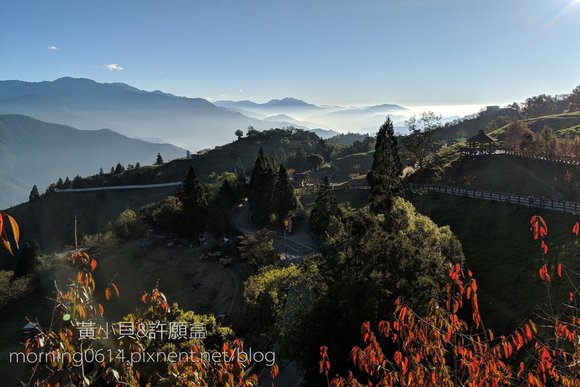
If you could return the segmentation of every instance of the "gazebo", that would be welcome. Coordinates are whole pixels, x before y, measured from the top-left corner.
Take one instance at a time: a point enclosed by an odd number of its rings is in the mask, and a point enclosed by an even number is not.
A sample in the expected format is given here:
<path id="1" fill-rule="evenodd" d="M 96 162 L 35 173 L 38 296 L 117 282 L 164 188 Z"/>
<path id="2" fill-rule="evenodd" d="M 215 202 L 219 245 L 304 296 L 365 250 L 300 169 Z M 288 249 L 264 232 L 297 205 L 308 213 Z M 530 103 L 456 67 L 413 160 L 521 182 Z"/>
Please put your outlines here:
<path id="1" fill-rule="evenodd" d="M 497 144 L 498 140 L 495 138 L 485 133 L 484 130 L 479 130 L 477 134 L 467 140 L 468 146 L 465 150 L 468 154 L 472 155 L 489 154 L 494 154 L 498 147 Z"/>

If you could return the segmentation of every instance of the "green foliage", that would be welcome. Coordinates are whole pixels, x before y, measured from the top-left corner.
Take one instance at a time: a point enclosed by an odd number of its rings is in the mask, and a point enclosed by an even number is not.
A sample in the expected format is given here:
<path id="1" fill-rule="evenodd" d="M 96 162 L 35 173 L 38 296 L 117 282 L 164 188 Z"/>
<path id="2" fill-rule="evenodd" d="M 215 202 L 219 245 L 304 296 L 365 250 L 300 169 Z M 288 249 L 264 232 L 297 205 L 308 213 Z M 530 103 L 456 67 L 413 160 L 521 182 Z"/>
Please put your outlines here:
<path id="1" fill-rule="evenodd" d="M 145 216 L 152 225 L 162 230 L 182 235 L 184 232 L 183 226 L 181 222 L 183 206 L 179 199 L 174 196 L 169 196 L 157 204 L 145 207 L 143 210 Z"/>
<path id="2" fill-rule="evenodd" d="M 383 213 L 387 212 L 391 209 L 394 196 L 402 194 L 402 185 L 401 181 L 402 165 L 399 156 L 397 141 L 394 132 L 393 124 L 389 116 L 384 124 L 380 127 L 376 142 L 373 164 L 370 171 L 367 176 L 368 181 L 371 188 L 369 202 L 371 210 L 376 213 Z"/>
<path id="3" fill-rule="evenodd" d="M 443 290 L 450 265 L 464 260 L 460 244 L 448 227 L 438 227 L 428 218 L 417 213 L 411 204 L 400 198 L 395 198 L 388 222 L 383 214 L 372 214 L 368 209 L 356 210 L 345 208 L 341 218 L 331 217 L 326 240 L 322 253 L 306 257 L 301 268 L 273 269 L 267 268 L 247 282 L 246 299 L 253 305 L 259 304 L 266 320 L 275 319 L 275 333 L 279 334 L 285 350 L 309 369 L 313 366 L 318 347 L 322 343 L 332 343 L 338 364 L 344 366 L 350 350 L 350 340 L 362 321 L 376 321 L 391 309 L 396 297 L 421 311 L 432 297 L 437 299 Z M 300 313 L 293 313 L 295 309 L 300 309 Z"/>
<path id="4" fill-rule="evenodd" d="M 115 174 L 119 174 L 125 171 L 125 168 L 119 163 L 118 163 L 115 168 L 114 172 Z"/>
<path id="5" fill-rule="evenodd" d="M 224 236 L 229 234 L 233 234 L 235 230 L 231 224 L 230 220 L 231 214 L 231 209 L 235 202 L 238 200 L 236 186 L 237 182 L 235 174 L 230 173 L 233 177 L 233 179 L 222 179 L 220 187 L 216 193 L 212 197 L 209 203 L 208 220 L 208 230 L 217 236 Z"/>
<path id="6" fill-rule="evenodd" d="M 36 185 L 35 184 L 32 188 L 32 189 L 29 196 L 29 202 L 32 202 L 37 200 L 40 196 L 38 189 Z"/>
<path id="7" fill-rule="evenodd" d="M 326 176 L 323 183 L 318 191 L 317 196 L 310 214 L 310 225 L 313 232 L 319 236 L 323 236 L 327 230 L 332 216 L 339 217 L 340 213 L 336 199 L 333 192 L 330 187 L 329 182 Z"/>
<path id="8" fill-rule="evenodd" d="M 238 247 L 242 260 L 246 261 L 256 268 L 260 268 L 269 265 L 278 263 L 279 258 L 278 253 L 273 243 L 273 240 L 275 233 L 266 229 L 261 229 L 255 233 L 247 235 L 239 243 Z"/>
<path id="9" fill-rule="evenodd" d="M 323 275 L 312 262 L 308 261 L 300 267 L 293 265 L 286 267 L 267 266 L 262 268 L 259 273 L 249 278 L 244 285 L 244 299 L 253 311 L 252 318 L 254 325 L 260 327 L 273 327 L 273 333 L 283 339 L 289 354 L 300 352 L 299 343 L 288 345 L 301 335 L 298 330 L 302 327 L 308 314 L 326 291 Z"/>
<path id="10" fill-rule="evenodd" d="M 257 224 L 261 226 L 267 225 L 270 219 L 270 214 L 272 210 L 272 200 L 274 188 L 277 176 L 275 163 L 273 159 L 263 154 L 262 148 L 260 148 L 254 167 L 248 190 L 248 200 L 251 207 L 253 221 Z"/>
<path id="11" fill-rule="evenodd" d="M 163 165 L 164 163 L 164 161 L 160 153 L 158 153 L 156 159 L 155 165 Z"/>
<path id="12" fill-rule="evenodd" d="M 441 125 L 441 116 L 437 116 L 432 112 L 423 112 L 418 120 L 414 114 L 406 123 L 406 125 L 409 129 L 410 135 L 404 138 L 404 143 L 405 147 L 414 157 L 419 168 L 423 168 L 427 158 L 431 156 L 435 149 L 436 143 L 436 131 Z"/>
<path id="13" fill-rule="evenodd" d="M 139 219 L 135 211 L 128 209 L 119 214 L 113 224 L 113 230 L 116 236 L 121 240 L 125 241 L 133 237 L 139 236 L 144 232 L 144 228 L 142 223 Z"/>
<path id="14" fill-rule="evenodd" d="M 272 208 L 276 215 L 278 223 L 282 224 L 283 220 L 287 218 L 293 210 L 297 209 L 297 200 L 294 194 L 294 190 L 292 184 L 290 183 L 286 169 L 283 165 L 280 165 L 277 179 L 274 187 L 272 201 Z"/>
<path id="15" fill-rule="evenodd" d="M 185 236 L 191 240 L 196 239 L 199 235 L 205 231 L 207 219 L 208 211 L 207 194 L 206 189 L 202 183 L 198 180 L 193 168 L 191 166 L 182 184 L 177 190 L 175 195 L 182 204 L 182 217 Z"/>

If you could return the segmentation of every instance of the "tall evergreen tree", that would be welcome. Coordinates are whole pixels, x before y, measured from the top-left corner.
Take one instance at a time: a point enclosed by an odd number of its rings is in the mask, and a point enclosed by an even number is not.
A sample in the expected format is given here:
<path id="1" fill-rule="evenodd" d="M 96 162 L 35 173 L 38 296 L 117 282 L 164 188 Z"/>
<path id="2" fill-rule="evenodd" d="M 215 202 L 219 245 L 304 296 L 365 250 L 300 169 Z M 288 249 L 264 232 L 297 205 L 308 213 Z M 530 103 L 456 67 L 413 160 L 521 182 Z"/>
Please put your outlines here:
<path id="1" fill-rule="evenodd" d="M 138 169 L 141 167 L 139 162 L 138 161 L 135 165 L 135 168 Z"/>
<path id="2" fill-rule="evenodd" d="M 29 202 L 32 202 L 37 200 L 40 196 L 38 189 L 36 185 L 33 185 L 29 197 Z"/>
<path id="3" fill-rule="evenodd" d="M 119 163 L 118 163 L 114 171 L 115 174 L 119 174 L 123 172 L 126 169 Z"/>
<path id="4" fill-rule="evenodd" d="M 260 148 L 254 167 L 248 190 L 248 200 L 251 208 L 253 221 L 262 226 L 268 223 L 272 207 L 272 197 L 277 175 L 274 161 L 270 157 L 263 155 L 263 149 Z"/>
<path id="5" fill-rule="evenodd" d="M 65 189 L 67 188 L 71 188 L 72 184 L 72 183 L 68 177 L 67 176 L 63 184 L 63 185 Z"/>
<path id="6" fill-rule="evenodd" d="M 191 166 L 183 182 L 177 190 L 175 195 L 182 204 L 182 215 L 187 237 L 193 240 L 205 231 L 208 213 L 208 205 L 205 188 L 202 183 L 198 180 L 193 168 Z"/>
<path id="7" fill-rule="evenodd" d="M 99 175 L 103 175 L 104 173 L 102 166 L 99 171 Z"/>
<path id="8" fill-rule="evenodd" d="M 371 170 L 367 176 L 370 187 L 370 195 L 369 202 L 371 211 L 375 213 L 385 213 L 391 210 L 394 196 L 398 196 L 403 193 L 402 180 L 401 182 L 402 165 L 399 155 L 397 141 L 391 119 L 387 117 L 386 121 L 380 128 L 376 139 L 374 158 Z"/>
<path id="9" fill-rule="evenodd" d="M 333 192 L 330 187 L 329 180 L 325 176 L 323 185 L 319 189 L 313 208 L 310 215 L 310 223 L 312 231 L 318 235 L 322 235 L 327 230 L 331 217 L 340 215 L 340 210 Z"/>
<path id="10" fill-rule="evenodd" d="M 61 189 L 65 188 L 64 187 L 64 183 L 62 179 L 63 178 L 59 178 L 58 182 L 56 184 L 56 188 Z"/>
<path id="11" fill-rule="evenodd" d="M 157 155 L 155 164 L 157 165 L 161 165 L 165 162 L 164 161 L 160 153 L 157 154 L 159 155 Z"/>
<path id="12" fill-rule="evenodd" d="M 281 223 L 289 215 L 292 210 L 296 209 L 297 205 L 297 201 L 295 196 L 293 187 L 289 179 L 286 168 L 282 165 L 280 165 L 278 175 L 273 193 L 273 209 L 276 214 L 278 222 Z"/>

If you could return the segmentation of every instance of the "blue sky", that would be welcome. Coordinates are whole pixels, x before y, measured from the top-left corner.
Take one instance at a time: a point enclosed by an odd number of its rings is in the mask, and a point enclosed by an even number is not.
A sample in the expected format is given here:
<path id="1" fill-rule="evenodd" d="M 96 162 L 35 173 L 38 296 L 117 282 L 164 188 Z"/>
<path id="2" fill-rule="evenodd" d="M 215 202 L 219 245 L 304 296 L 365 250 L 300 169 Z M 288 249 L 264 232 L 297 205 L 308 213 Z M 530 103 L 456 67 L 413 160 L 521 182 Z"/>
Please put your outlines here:
<path id="1" fill-rule="evenodd" d="M 567 92 L 580 83 L 580 0 L 383 0 L 193 0 L 155 1 L 1 0 L 0 5 L 0 78 L 35 81 L 56 79 L 63 76 L 84 77 L 103 82 L 124 82 L 146 90 L 158 89 L 176 94 L 214 99 L 250 99 L 259 101 L 290 96 L 321 104 L 357 105 L 389 102 L 411 105 L 481 104 L 509 102 L 544 92 L 553 94 Z"/>

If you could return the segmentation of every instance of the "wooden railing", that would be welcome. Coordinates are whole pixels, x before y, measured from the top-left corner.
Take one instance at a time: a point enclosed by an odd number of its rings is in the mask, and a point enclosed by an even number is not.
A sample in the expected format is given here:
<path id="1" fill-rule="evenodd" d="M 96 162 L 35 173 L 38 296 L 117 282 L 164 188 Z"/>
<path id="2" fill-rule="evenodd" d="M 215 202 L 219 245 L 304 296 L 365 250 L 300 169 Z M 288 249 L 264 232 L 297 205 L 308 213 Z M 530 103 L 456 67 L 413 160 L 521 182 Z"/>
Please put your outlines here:
<path id="1" fill-rule="evenodd" d="M 538 208 L 557 211 L 574 214 L 580 214 L 580 203 L 571 201 L 562 201 L 550 199 L 542 197 L 536 197 L 532 195 L 521 195 L 517 194 L 475 190 L 451 186 L 429 184 L 407 183 L 405 188 L 412 191 L 420 191 L 424 190 L 478 199 L 508 203 L 514 204 L 527 207 Z"/>

